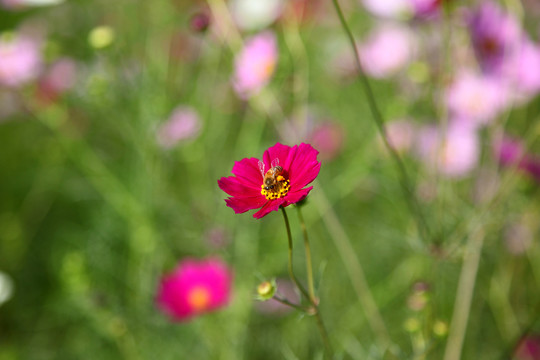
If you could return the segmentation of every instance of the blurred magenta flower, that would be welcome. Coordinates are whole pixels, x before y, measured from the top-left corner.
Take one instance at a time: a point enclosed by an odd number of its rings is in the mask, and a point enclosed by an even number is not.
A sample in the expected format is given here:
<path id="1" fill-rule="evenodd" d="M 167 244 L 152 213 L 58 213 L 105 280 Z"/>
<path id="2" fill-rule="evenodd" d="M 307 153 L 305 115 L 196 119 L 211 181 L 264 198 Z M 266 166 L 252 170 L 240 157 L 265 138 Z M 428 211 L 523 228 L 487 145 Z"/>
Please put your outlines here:
<path id="1" fill-rule="evenodd" d="M 540 335 L 527 335 L 522 338 L 518 345 L 512 358 L 516 360 L 540 360 Z"/>
<path id="2" fill-rule="evenodd" d="M 162 277 L 156 300 L 158 307 L 174 321 L 186 321 L 200 314 L 216 310 L 228 304 L 230 298 L 232 277 L 232 273 L 225 263 L 218 259 L 211 258 L 203 260 L 187 259 L 180 262 L 173 272 Z"/>
<path id="3" fill-rule="evenodd" d="M 506 136 L 502 140 L 495 142 L 493 147 L 496 157 L 502 166 L 513 166 L 522 171 L 528 174 L 537 181 L 540 181 L 540 157 L 526 152 L 524 144 L 520 140 Z"/>
<path id="4" fill-rule="evenodd" d="M 418 18 L 425 19 L 431 18 L 439 14 L 442 4 L 443 0 L 409 0 L 412 5 L 414 15 Z"/>
<path id="5" fill-rule="evenodd" d="M 235 60 L 235 72 L 232 80 L 234 89 L 240 97 L 246 99 L 258 93 L 270 80 L 274 72 L 276 66 L 278 55 L 277 42 L 274 33 L 266 31 L 247 40 L 242 50 L 237 56 Z"/>
<path id="6" fill-rule="evenodd" d="M 469 174 L 477 166 L 479 155 L 479 142 L 477 133 L 475 129 L 462 121 L 452 121 L 445 130 L 431 126 L 422 128 L 418 134 L 417 143 L 417 150 L 420 157 L 425 163 L 427 167 L 433 169 L 450 178 L 461 178 Z"/>
<path id="7" fill-rule="evenodd" d="M 41 44 L 36 40 L 26 36 L 14 34 L 4 34 L 0 39 L 0 86 L 12 87 L 16 87 L 34 79 L 39 75 L 42 67 L 41 49 Z"/>
<path id="8" fill-rule="evenodd" d="M 515 51 L 515 47 L 519 45 L 523 36 L 521 28 L 517 20 L 512 16 L 506 13 L 500 8 L 498 4 L 492 1 L 483 1 L 478 8 L 471 13 L 468 21 L 468 25 L 473 46 L 482 69 L 489 72 L 498 71 L 505 60 L 509 56 Z"/>
<path id="9" fill-rule="evenodd" d="M 333 122 L 327 121 L 315 127 L 310 133 L 307 138 L 309 143 L 313 144 L 313 146 L 319 150 L 321 159 L 327 161 L 334 159 L 338 155 L 342 148 L 345 135 L 343 129 L 337 124 Z"/>
<path id="10" fill-rule="evenodd" d="M 382 24 L 371 32 L 366 41 L 359 46 L 359 55 L 364 71 L 369 75 L 378 78 L 386 78 L 395 74 L 407 66 L 412 60 L 417 48 L 417 41 L 415 36 L 407 27 L 394 24 Z"/>
<path id="11" fill-rule="evenodd" d="M 197 113 L 193 108 L 186 106 L 180 106 L 175 108 L 169 118 L 169 120 L 160 126 L 157 131 L 157 140 L 160 145 L 165 148 L 173 148 L 178 142 L 192 139 L 198 136 L 202 127 L 201 122 Z"/>
<path id="12" fill-rule="evenodd" d="M 236 213 L 243 213 L 249 210 L 261 208 L 253 216 L 260 219 L 271 212 L 303 200 L 313 187 L 304 188 L 316 178 L 320 170 L 321 163 L 317 159 L 318 151 L 308 144 L 303 143 L 292 147 L 278 143 L 265 151 L 261 162 L 258 158 L 246 158 L 234 163 L 232 172 L 235 176 L 221 178 L 218 182 L 219 187 L 228 194 L 229 198 L 225 199 L 227 206 L 231 207 Z"/>
<path id="13" fill-rule="evenodd" d="M 493 76 L 478 74 L 468 71 L 462 70 L 456 77 L 444 93 L 445 101 L 452 115 L 458 118 L 470 121 L 472 125 L 478 126 L 487 124 L 489 122 L 505 109 L 508 103 L 508 99 L 505 84 Z"/>

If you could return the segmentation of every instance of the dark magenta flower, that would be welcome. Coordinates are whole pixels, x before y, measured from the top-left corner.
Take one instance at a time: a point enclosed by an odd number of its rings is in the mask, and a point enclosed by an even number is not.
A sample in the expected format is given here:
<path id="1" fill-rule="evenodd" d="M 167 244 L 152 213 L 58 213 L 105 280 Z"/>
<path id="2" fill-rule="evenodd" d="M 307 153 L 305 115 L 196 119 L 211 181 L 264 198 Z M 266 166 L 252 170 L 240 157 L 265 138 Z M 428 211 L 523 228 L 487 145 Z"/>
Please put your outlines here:
<path id="1" fill-rule="evenodd" d="M 160 309 L 170 316 L 173 321 L 185 321 L 197 315 L 215 310 L 224 306 L 228 303 L 230 296 L 230 291 L 232 279 L 232 273 L 224 263 L 217 259 L 196 260 L 190 259 L 186 259 L 179 263 L 175 270 L 162 278 L 156 301 Z"/>
<path id="2" fill-rule="evenodd" d="M 317 159 L 318 151 L 308 144 L 303 143 L 292 147 L 278 143 L 264 152 L 262 161 L 256 158 L 246 158 L 236 162 L 232 170 L 233 176 L 221 178 L 218 182 L 219 187 L 228 194 L 229 198 L 225 199 L 227 206 L 231 207 L 236 213 L 243 213 L 249 210 L 261 208 L 253 216 L 258 219 L 271 212 L 303 200 L 313 187 L 304 188 L 316 178 L 320 170 L 321 163 Z"/>

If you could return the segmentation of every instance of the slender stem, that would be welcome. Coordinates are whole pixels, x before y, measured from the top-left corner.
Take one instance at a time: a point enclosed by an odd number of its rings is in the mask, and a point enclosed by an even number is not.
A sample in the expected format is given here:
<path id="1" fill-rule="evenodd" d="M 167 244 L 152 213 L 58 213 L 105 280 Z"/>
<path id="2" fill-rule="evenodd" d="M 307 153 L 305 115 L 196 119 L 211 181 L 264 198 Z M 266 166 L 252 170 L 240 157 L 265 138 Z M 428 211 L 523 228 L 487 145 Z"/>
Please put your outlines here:
<path id="1" fill-rule="evenodd" d="M 325 353 L 327 357 L 332 358 L 332 351 L 329 340 L 328 334 L 325 327 L 321 317 L 317 302 L 313 301 L 310 297 L 305 289 L 299 282 L 294 274 L 293 269 L 293 245 L 292 238 L 289 221 L 284 207 L 281 207 L 282 212 L 284 219 L 287 232 L 288 240 L 288 265 L 289 275 L 291 279 L 295 284 L 305 298 L 310 302 L 311 306 L 311 313 L 315 316 L 318 328 L 322 338 L 325 348 Z"/>
<path id="2" fill-rule="evenodd" d="M 273 299 L 285 305 L 289 306 L 298 310 L 305 313 L 308 313 L 308 309 L 305 308 L 297 304 L 292 303 L 286 299 L 284 298 L 282 298 L 274 294 Z"/>
<path id="3" fill-rule="evenodd" d="M 310 247 L 307 230 L 303 217 L 301 210 L 301 206 L 296 205 L 296 207 L 303 235 L 306 258 L 306 269 L 308 281 L 308 289 L 311 301 L 312 302 L 316 302 L 314 287 L 313 274 L 312 267 L 311 252 Z"/>
<path id="4" fill-rule="evenodd" d="M 405 167 L 399 155 L 393 146 L 389 142 L 387 134 L 384 125 L 384 121 L 378 107 L 368 79 L 361 64 L 358 51 L 354 37 L 345 19 L 341 8 L 337 0 L 332 0 L 334 6 L 342 26 L 346 33 L 354 54 L 356 66 L 359 72 L 362 87 L 366 95 L 371 113 L 374 121 L 385 145 L 396 165 L 400 176 L 400 183 L 407 203 L 410 209 L 415 216 L 418 230 L 426 242 L 431 239 L 429 230 L 427 223 L 412 191 L 411 183 Z"/>
<path id="5" fill-rule="evenodd" d="M 469 316 L 476 279 L 484 237 L 483 229 L 479 229 L 470 236 L 468 240 L 465 257 L 462 267 L 455 299 L 454 309 L 444 356 L 444 360 L 456 360 L 460 359 Z"/>

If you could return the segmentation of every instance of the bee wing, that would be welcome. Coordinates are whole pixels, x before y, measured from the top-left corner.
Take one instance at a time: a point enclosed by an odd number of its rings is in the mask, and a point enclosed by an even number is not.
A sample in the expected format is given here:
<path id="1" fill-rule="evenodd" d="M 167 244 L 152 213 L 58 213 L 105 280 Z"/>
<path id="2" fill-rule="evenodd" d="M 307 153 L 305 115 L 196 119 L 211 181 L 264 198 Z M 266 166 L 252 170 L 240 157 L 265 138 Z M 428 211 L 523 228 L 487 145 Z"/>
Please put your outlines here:
<path id="1" fill-rule="evenodd" d="M 261 173 L 261 174 L 264 178 L 265 174 L 265 165 L 263 161 L 259 160 L 258 165 L 259 165 L 259 169 Z"/>
<path id="2" fill-rule="evenodd" d="M 279 158 L 274 158 L 276 159 L 272 160 L 271 165 L 272 168 L 278 166 L 279 164 Z"/>

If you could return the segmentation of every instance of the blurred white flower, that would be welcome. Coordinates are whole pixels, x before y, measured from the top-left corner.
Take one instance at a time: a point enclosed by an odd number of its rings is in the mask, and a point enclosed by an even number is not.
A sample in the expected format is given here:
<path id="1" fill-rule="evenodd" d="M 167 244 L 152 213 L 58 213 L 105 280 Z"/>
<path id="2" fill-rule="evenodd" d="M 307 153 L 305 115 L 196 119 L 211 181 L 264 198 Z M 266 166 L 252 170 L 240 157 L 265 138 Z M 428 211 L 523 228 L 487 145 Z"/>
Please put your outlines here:
<path id="1" fill-rule="evenodd" d="M 14 288 L 13 281 L 7 274 L 1 271 L 0 272 L 0 305 L 1 305 L 6 302 L 12 297 Z"/>
<path id="2" fill-rule="evenodd" d="M 235 21 L 240 29 L 245 30 L 260 30 L 272 24 L 280 15 L 283 9 L 283 0 L 233 0 L 229 2 L 230 10 Z"/>
<path id="3" fill-rule="evenodd" d="M 406 18 L 410 17 L 413 12 L 413 7 L 410 0 L 362 0 L 362 3 L 367 10 L 376 16 L 395 19 Z"/>

